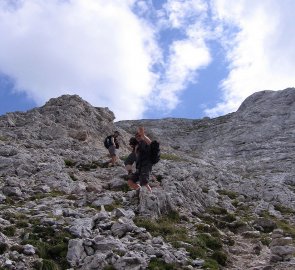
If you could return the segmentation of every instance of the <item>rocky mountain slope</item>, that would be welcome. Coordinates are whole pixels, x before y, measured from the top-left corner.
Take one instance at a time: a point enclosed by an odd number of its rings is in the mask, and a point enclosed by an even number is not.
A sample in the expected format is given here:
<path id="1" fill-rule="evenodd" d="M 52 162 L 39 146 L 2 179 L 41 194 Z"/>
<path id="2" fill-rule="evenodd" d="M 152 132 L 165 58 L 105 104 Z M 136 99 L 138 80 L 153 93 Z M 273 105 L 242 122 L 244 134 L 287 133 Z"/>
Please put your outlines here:
<path id="1" fill-rule="evenodd" d="M 96 108 L 77 96 L 66 95 L 50 100 L 42 107 L 25 112 L 13 112 L 0 117 L 0 269 L 205 269 L 295 269 L 294 247 L 295 231 L 295 88 L 279 91 L 261 91 L 247 98 L 235 113 L 213 119 L 205 118 L 200 120 L 174 119 L 126 121 L 114 122 L 115 116 L 108 108 Z M 160 141 L 162 150 L 161 161 L 153 167 L 152 194 L 143 189 L 139 192 L 129 190 L 126 184 L 123 162 L 129 151 L 127 144 L 139 125 L 143 125 L 151 138 Z M 105 168 L 104 163 L 108 160 L 107 151 L 103 145 L 103 138 L 117 129 L 122 133 L 119 165 L 112 168 Z"/>

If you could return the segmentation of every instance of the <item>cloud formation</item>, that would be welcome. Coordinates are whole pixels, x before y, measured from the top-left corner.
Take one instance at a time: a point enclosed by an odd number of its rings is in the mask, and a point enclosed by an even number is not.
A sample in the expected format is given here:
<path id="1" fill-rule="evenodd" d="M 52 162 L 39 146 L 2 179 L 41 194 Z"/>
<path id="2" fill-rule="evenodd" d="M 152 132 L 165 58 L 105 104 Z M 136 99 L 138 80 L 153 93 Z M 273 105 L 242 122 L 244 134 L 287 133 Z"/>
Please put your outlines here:
<path id="1" fill-rule="evenodd" d="M 244 99 L 255 92 L 263 90 L 281 90 L 295 85 L 295 71 L 294 67 L 295 59 L 295 54 L 294 50 L 295 42 L 295 30 L 293 20 L 293 13 L 295 10 L 295 2 L 291 0 L 280 1 L 272 0 L 255 1 L 241 0 L 213 0 L 212 5 L 216 20 L 219 26 L 223 29 L 220 33 L 220 40 L 225 49 L 229 70 L 228 77 L 221 82 L 221 89 L 223 93 L 223 101 L 218 104 L 213 108 L 206 110 L 206 114 L 210 116 L 216 116 L 231 112 L 236 110 Z M 228 32 L 228 28 L 236 27 L 235 32 Z"/>
<path id="2" fill-rule="evenodd" d="M 0 71 L 15 79 L 16 91 L 24 91 L 40 105 L 50 98 L 65 94 L 78 94 L 92 104 L 98 106 L 110 106 L 118 119 L 131 119 L 140 117 L 144 111 L 144 101 L 149 95 L 154 86 L 155 75 L 150 71 L 157 53 L 157 46 L 154 42 L 153 32 L 151 28 L 136 17 L 131 10 L 133 1 L 123 1 L 113 0 L 103 1 L 89 0 L 67 1 L 53 0 L 49 1 L 41 0 L 27 0 L 23 1 L 0 1 L 0 33 L 2 37 L 0 44 Z"/>
<path id="3" fill-rule="evenodd" d="M 23 91 L 40 106 L 50 98 L 66 94 L 77 94 L 95 106 L 107 106 L 115 113 L 117 120 L 142 118 L 147 110 L 159 109 L 163 112 L 168 112 L 176 108 L 180 102 L 180 95 L 194 83 L 197 92 L 198 74 L 201 69 L 205 69 L 213 62 L 210 41 L 218 42 L 223 46 L 228 68 L 228 76 L 220 82 L 221 102 L 205 110 L 206 115 L 213 117 L 236 110 L 243 100 L 254 92 L 267 89 L 274 90 L 294 86 L 295 70 L 294 66 L 295 60 L 295 29 L 293 25 L 293 15 L 295 8 L 295 2 L 291 0 L 278 1 L 272 0 L 251 1 L 245 0 L 170 0 L 157 2 L 157 10 L 152 0 L 110 0 L 106 1 L 88 0 L 1 0 L 0 5 L 0 34 L 2 38 L 0 44 L 0 73 L 11 77 L 15 82 L 15 91 Z"/>

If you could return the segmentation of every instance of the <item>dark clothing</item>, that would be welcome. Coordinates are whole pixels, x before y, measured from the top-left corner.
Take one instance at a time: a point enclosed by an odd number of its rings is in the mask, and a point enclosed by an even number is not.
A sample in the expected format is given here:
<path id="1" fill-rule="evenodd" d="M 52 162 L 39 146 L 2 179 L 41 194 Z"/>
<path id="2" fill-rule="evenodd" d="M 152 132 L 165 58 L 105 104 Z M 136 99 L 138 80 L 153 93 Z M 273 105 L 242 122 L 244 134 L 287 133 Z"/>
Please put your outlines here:
<path id="1" fill-rule="evenodd" d="M 136 163 L 136 156 L 135 151 L 132 151 L 124 162 L 125 167 L 126 165 L 130 165 L 132 166 L 135 161 Z"/>
<path id="2" fill-rule="evenodd" d="M 130 180 L 131 180 L 135 183 L 139 181 L 140 185 L 144 185 L 148 184 L 149 178 L 151 172 L 152 166 L 150 159 L 150 148 L 148 144 L 144 141 L 140 141 L 135 149 L 135 155 L 131 153 L 127 159 L 131 162 L 134 158 L 135 156 L 136 168 L 136 172 L 132 175 Z M 131 165 L 130 163 L 128 164 Z"/>
<path id="3" fill-rule="evenodd" d="M 139 168 L 145 166 L 151 166 L 150 155 L 150 148 L 148 144 L 144 141 L 143 140 L 139 142 L 136 149 L 136 168 Z"/>
<path id="4" fill-rule="evenodd" d="M 151 166 L 144 166 L 139 169 L 135 170 L 137 171 L 131 175 L 130 180 L 131 180 L 135 183 L 139 182 L 140 185 L 143 186 L 149 183 L 149 178 L 151 171 Z"/>
<path id="5" fill-rule="evenodd" d="M 119 148 L 119 144 L 116 136 L 112 135 L 108 135 L 110 136 L 107 136 L 104 142 L 105 147 L 107 148 L 111 157 L 113 157 L 117 155 L 116 150 L 117 149 Z M 114 144 L 113 142 L 114 140 Z"/>
<path id="6" fill-rule="evenodd" d="M 106 145 L 105 145 L 108 149 L 109 147 L 114 145 L 112 141 L 112 137 L 114 140 L 116 150 L 117 149 L 119 149 L 119 144 L 117 139 L 118 138 L 113 135 L 108 135 L 110 136 L 107 136 L 105 140 L 106 140 Z"/>

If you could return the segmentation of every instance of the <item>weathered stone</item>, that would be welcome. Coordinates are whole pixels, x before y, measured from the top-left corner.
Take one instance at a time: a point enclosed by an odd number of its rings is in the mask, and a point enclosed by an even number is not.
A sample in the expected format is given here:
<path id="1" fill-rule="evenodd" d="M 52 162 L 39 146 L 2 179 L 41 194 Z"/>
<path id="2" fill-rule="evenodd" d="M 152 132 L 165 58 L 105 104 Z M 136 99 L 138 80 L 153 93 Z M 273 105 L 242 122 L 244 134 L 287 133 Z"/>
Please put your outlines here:
<path id="1" fill-rule="evenodd" d="M 284 237 L 282 238 L 274 238 L 270 244 L 270 246 L 281 246 L 292 245 L 293 241 L 294 240 L 290 237 Z"/>
<path id="2" fill-rule="evenodd" d="M 28 244 L 24 245 L 23 249 L 23 253 L 26 255 L 34 255 L 36 253 L 35 249 L 32 245 Z"/>
<path id="3" fill-rule="evenodd" d="M 72 267 L 76 267 L 79 266 L 82 261 L 86 256 L 83 245 L 83 240 L 81 239 L 70 239 L 69 242 L 68 246 L 67 259 L 70 264 Z"/>
<path id="4" fill-rule="evenodd" d="M 270 248 L 273 254 L 279 255 L 280 256 L 284 256 L 292 254 L 295 252 L 295 247 L 293 246 L 274 246 L 270 247 Z"/>
<path id="5" fill-rule="evenodd" d="M 82 218 L 80 219 L 75 219 L 72 226 L 71 226 L 69 230 L 70 230 L 71 234 L 75 235 L 74 236 L 82 238 L 83 237 L 88 237 L 90 236 L 92 232 L 92 228 L 94 227 L 94 223 L 92 219 L 90 218 Z"/>

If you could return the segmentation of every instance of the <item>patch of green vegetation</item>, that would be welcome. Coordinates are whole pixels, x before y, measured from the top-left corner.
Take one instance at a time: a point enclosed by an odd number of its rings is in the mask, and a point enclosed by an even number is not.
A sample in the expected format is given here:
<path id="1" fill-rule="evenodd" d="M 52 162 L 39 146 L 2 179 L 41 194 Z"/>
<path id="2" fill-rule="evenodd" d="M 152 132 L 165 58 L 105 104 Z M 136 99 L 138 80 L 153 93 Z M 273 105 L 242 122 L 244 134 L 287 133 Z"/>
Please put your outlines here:
<path id="1" fill-rule="evenodd" d="M 235 199 L 231 202 L 233 206 L 237 208 L 239 204 L 239 201 L 236 199 Z"/>
<path id="2" fill-rule="evenodd" d="M 78 196 L 74 194 L 68 194 L 70 195 L 66 196 L 66 199 L 71 200 L 77 200 L 78 198 Z"/>
<path id="3" fill-rule="evenodd" d="M 160 157 L 160 158 L 164 160 L 179 161 L 184 161 L 184 159 L 176 155 L 172 154 L 168 154 L 162 153 Z"/>
<path id="4" fill-rule="evenodd" d="M 293 239 L 294 241 L 295 239 L 295 226 L 289 223 L 288 221 L 284 220 L 280 220 L 276 219 L 276 223 L 279 228 L 283 230 L 286 234 L 290 235 Z"/>
<path id="5" fill-rule="evenodd" d="M 295 243 L 295 226 L 286 220 L 282 219 L 279 219 L 271 215 L 267 212 L 263 212 L 261 215 L 262 217 L 271 219 L 276 223 L 277 227 L 283 230 L 284 232 L 292 237 Z"/>
<path id="6" fill-rule="evenodd" d="M 109 212 L 113 211 L 114 209 L 122 207 L 123 206 L 119 203 L 121 202 L 116 201 L 111 204 L 109 205 L 104 205 L 105 210 Z"/>
<path id="7" fill-rule="evenodd" d="M 90 171 L 92 169 L 97 169 L 98 167 L 102 167 L 102 164 L 99 163 L 95 161 L 90 162 L 92 163 L 84 164 L 80 164 L 76 167 L 81 171 Z"/>
<path id="8" fill-rule="evenodd" d="M 74 167 L 76 164 L 76 162 L 72 160 L 68 159 L 65 159 L 64 162 L 67 167 Z"/>
<path id="9" fill-rule="evenodd" d="M 4 137 L 5 136 L 0 136 L 0 141 L 8 141 L 8 138 Z"/>
<path id="10" fill-rule="evenodd" d="M 5 202 L 7 203 L 5 204 L 11 205 L 15 205 L 15 199 L 14 201 L 11 197 L 7 196 L 6 197 Z"/>
<path id="11" fill-rule="evenodd" d="M 216 206 L 212 206 L 214 207 L 209 207 L 207 210 L 207 212 L 215 215 L 223 215 L 228 214 L 227 210 L 223 208 Z"/>
<path id="12" fill-rule="evenodd" d="M 180 269 L 174 264 L 169 264 L 162 260 L 163 259 L 156 258 L 152 258 L 150 261 L 148 266 L 147 269 L 152 270 L 175 270 Z"/>
<path id="13" fill-rule="evenodd" d="M 43 259 L 43 260 L 39 262 L 39 261 L 35 263 L 34 268 L 34 269 L 39 270 L 59 270 L 61 269 L 58 264 L 53 261 L 54 260 Z"/>
<path id="14" fill-rule="evenodd" d="M 0 245 L 0 255 L 4 254 L 8 249 L 8 245 L 5 243 L 1 242 Z"/>
<path id="15" fill-rule="evenodd" d="M 227 256 L 223 251 L 217 250 L 215 251 L 214 251 L 212 255 L 211 254 L 212 259 L 218 262 L 218 264 L 223 265 L 221 266 L 225 266 L 227 261 Z"/>
<path id="16" fill-rule="evenodd" d="M 234 214 L 230 213 L 226 213 L 226 214 L 222 216 L 222 220 L 229 223 L 236 221 L 236 218 Z"/>
<path id="17" fill-rule="evenodd" d="M 66 257 L 68 246 L 68 242 L 71 236 L 68 232 L 60 230 L 54 230 L 51 226 L 47 226 L 41 225 L 36 219 L 33 226 L 29 230 L 29 235 L 28 240 L 24 240 L 22 244 L 30 244 L 37 248 L 37 254 L 43 259 L 43 263 L 41 269 L 65 269 L 69 268 L 68 261 L 67 263 Z"/>
<path id="18" fill-rule="evenodd" d="M 37 193 L 33 195 L 32 195 L 30 199 L 33 201 L 40 200 L 47 197 L 48 195 L 45 193 Z"/>
<path id="19" fill-rule="evenodd" d="M 179 223 L 181 218 L 177 212 L 172 211 L 172 212 L 165 216 L 157 220 L 138 218 L 135 219 L 135 223 L 137 226 L 146 228 L 153 236 L 162 236 L 165 240 L 169 242 L 176 248 L 185 248 L 189 253 L 191 258 L 194 259 L 200 258 L 207 259 L 210 257 L 207 268 L 212 269 L 218 269 L 218 265 L 217 261 L 213 262 L 213 259 L 209 256 L 211 256 L 212 251 L 216 252 L 214 260 L 218 260 L 222 263 L 224 263 L 222 255 L 222 242 L 218 230 L 214 227 L 203 225 L 196 226 L 196 229 L 201 231 L 206 230 L 210 231 L 210 233 L 200 233 L 195 236 L 190 236 L 186 228 Z M 217 264 L 217 268 L 213 268 L 216 266 Z"/>
<path id="20" fill-rule="evenodd" d="M 238 194 L 236 192 L 228 190 L 217 190 L 217 193 L 221 195 L 226 195 L 231 199 L 233 200 L 237 198 L 238 196 Z"/>
<path id="21" fill-rule="evenodd" d="M 11 237 L 15 235 L 16 231 L 16 227 L 14 225 L 5 227 L 2 229 L 2 233 L 6 235 L 7 236 Z"/>
<path id="22" fill-rule="evenodd" d="M 202 192 L 207 193 L 209 192 L 209 189 L 206 187 L 202 187 Z"/>
<path id="23" fill-rule="evenodd" d="M 269 234 L 264 233 L 262 234 L 261 235 L 260 240 L 263 245 L 268 246 L 270 245 L 272 239 L 271 238 L 269 235 Z"/>
<path id="24" fill-rule="evenodd" d="M 218 270 L 219 268 L 219 266 L 216 260 L 212 259 L 208 258 L 210 259 L 206 259 L 204 265 L 202 267 L 203 269 Z"/>
<path id="25" fill-rule="evenodd" d="M 274 205 L 274 209 L 277 211 L 281 212 L 283 214 L 294 214 L 295 212 L 293 209 L 287 207 L 280 204 L 276 204 L 278 205 Z"/>
<path id="26" fill-rule="evenodd" d="M 136 218 L 134 221 L 137 226 L 146 228 L 152 235 L 157 236 L 162 236 L 168 240 L 171 239 L 177 239 L 185 237 L 187 234 L 187 230 L 183 227 L 177 225 L 173 219 L 175 218 L 172 213 L 172 218 L 171 220 L 169 216 L 165 216 L 155 221 L 155 220 L 140 218 Z"/>
<path id="27" fill-rule="evenodd" d="M 29 227 L 29 223 L 27 219 L 21 219 L 23 220 L 18 220 L 16 223 L 16 227 L 20 228 L 24 228 Z"/>
<path id="28" fill-rule="evenodd" d="M 198 232 L 209 233 L 215 233 L 219 234 L 218 231 L 218 229 L 213 225 L 211 225 L 203 223 L 198 223 L 200 224 L 197 224 L 194 226 L 195 228 Z"/>

